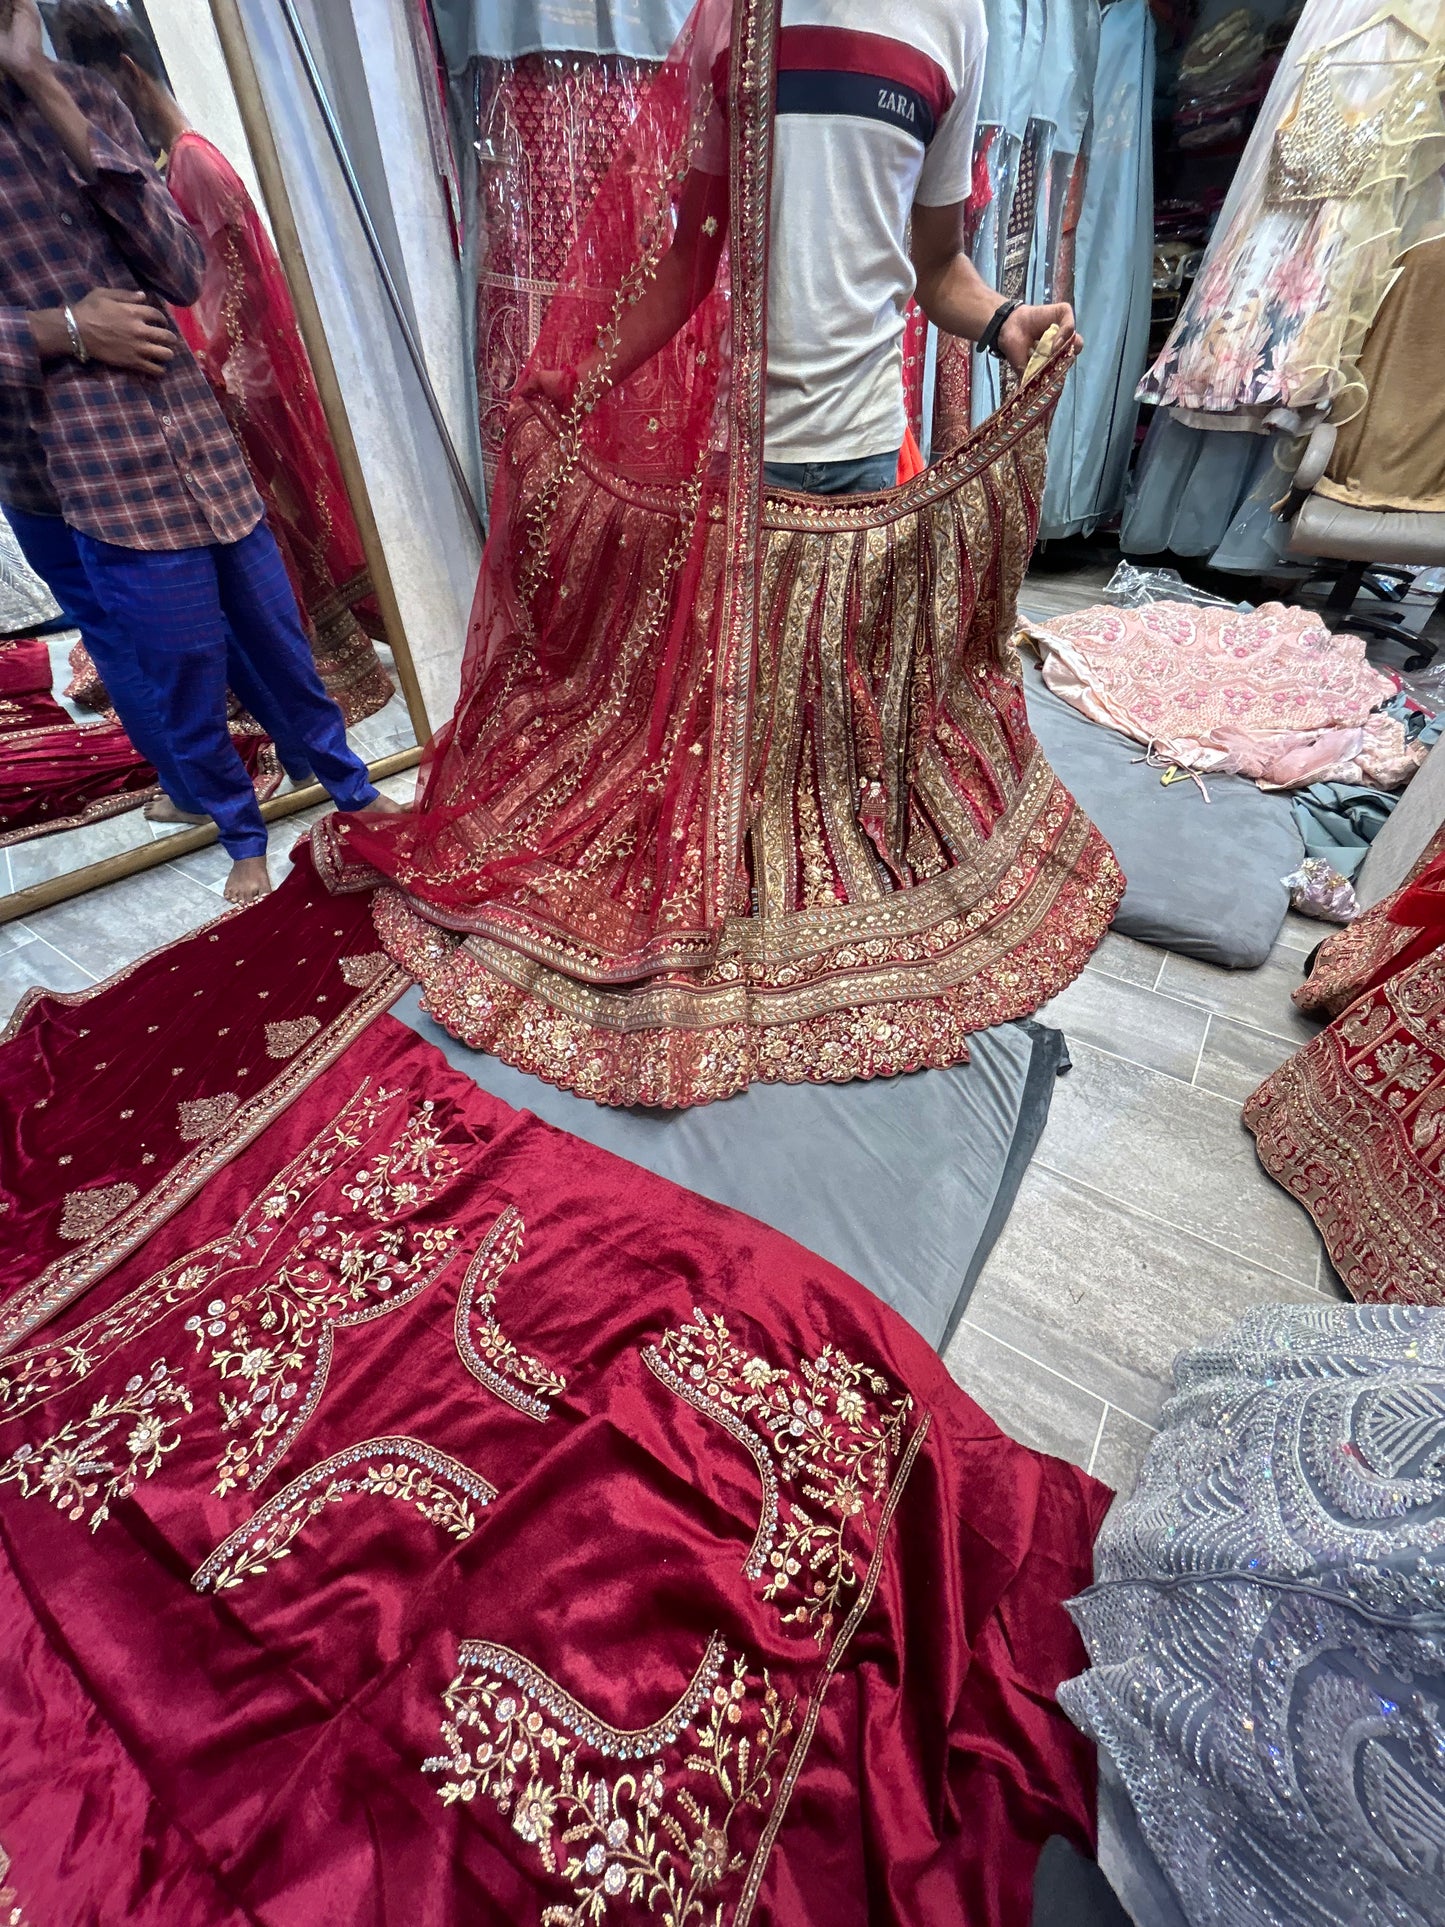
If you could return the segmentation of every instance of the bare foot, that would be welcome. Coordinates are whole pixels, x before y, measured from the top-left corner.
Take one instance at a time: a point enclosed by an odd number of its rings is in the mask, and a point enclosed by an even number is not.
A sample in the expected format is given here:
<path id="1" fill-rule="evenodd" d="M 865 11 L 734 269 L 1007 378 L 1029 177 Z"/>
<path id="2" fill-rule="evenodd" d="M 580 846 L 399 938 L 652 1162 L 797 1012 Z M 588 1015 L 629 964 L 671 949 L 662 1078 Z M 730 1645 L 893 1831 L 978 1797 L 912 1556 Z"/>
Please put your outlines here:
<path id="1" fill-rule="evenodd" d="M 383 793 L 379 793 L 359 811 L 354 813 L 380 815 L 403 814 L 407 812 L 404 807 Z"/>
<path id="2" fill-rule="evenodd" d="M 250 903 L 271 892 L 272 887 L 265 856 L 234 860 L 222 893 L 228 901 L 235 903 Z"/>
<path id="3" fill-rule="evenodd" d="M 184 811 L 167 795 L 163 792 L 144 806 L 143 814 L 147 820 L 160 823 L 198 825 L 209 822 L 210 818 L 205 814 Z"/>

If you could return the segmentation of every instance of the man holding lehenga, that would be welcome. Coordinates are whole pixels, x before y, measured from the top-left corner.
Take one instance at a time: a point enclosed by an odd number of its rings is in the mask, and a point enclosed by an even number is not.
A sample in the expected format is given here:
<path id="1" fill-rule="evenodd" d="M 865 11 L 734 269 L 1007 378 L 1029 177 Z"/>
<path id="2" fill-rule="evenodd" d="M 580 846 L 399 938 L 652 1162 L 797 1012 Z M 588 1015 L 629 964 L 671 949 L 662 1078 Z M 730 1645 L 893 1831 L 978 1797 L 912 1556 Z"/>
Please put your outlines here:
<path id="1" fill-rule="evenodd" d="M 651 86 L 585 224 L 519 390 L 501 462 L 456 714 L 430 751 L 417 808 L 394 823 L 324 831 L 318 857 L 334 886 L 375 884 L 381 940 L 424 984 L 428 1009 L 463 1040 L 601 1102 L 692 1105 L 764 1080 L 842 1080 L 964 1061 L 969 1031 L 1030 1013 L 1077 973 L 1104 931 L 1123 885 L 1110 851 L 1051 773 L 1028 729 L 1012 638 L 1015 597 L 1037 525 L 1046 429 L 1076 345 L 1069 309 L 1006 304 L 983 283 L 962 249 L 984 31 L 981 9 L 930 4 L 864 16 L 854 0 L 797 0 L 782 9 L 703 0 Z M 899 344 L 914 287 L 931 318 L 1023 371 L 1051 327 L 1061 349 L 946 461 L 893 489 L 905 427 Z"/>

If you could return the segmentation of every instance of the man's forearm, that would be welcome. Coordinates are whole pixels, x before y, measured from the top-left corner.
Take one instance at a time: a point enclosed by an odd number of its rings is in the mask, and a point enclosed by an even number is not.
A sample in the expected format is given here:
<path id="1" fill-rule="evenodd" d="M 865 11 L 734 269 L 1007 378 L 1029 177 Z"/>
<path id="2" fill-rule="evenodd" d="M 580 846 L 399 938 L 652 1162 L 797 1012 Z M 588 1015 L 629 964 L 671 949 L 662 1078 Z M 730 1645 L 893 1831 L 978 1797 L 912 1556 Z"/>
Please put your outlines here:
<path id="1" fill-rule="evenodd" d="M 90 123 L 67 89 L 53 66 L 47 61 L 27 75 L 22 83 L 31 100 L 55 133 L 72 165 L 87 184 L 95 181 L 97 171 L 92 151 Z"/>
<path id="2" fill-rule="evenodd" d="M 698 305 L 698 281 L 693 260 L 673 249 L 660 263 L 657 274 L 636 303 L 628 307 L 620 323 L 617 348 L 608 371 L 609 385 L 619 386 L 649 360 L 680 330 Z"/>
<path id="3" fill-rule="evenodd" d="M 972 341 L 979 340 L 1004 298 L 989 287 L 967 255 L 960 251 L 939 269 L 919 272 L 915 297 L 929 321 L 942 331 Z"/>

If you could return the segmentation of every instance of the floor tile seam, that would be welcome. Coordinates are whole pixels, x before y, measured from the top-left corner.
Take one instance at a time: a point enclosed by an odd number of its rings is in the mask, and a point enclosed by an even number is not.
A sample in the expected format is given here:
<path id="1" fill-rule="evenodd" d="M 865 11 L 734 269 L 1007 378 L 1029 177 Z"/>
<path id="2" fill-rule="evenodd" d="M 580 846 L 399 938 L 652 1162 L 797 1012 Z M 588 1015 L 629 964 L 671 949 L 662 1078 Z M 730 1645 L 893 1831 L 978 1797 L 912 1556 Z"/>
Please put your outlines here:
<path id="1" fill-rule="evenodd" d="M 1071 1041 L 1080 1048 L 1094 1051 L 1101 1055 L 1164 1078 L 1211 1102 L 1226 1105 L 1238 1121 L 1242 1114 L 1243 1100 L 1218 1093 L 1203 1085 L 1194 1085 L 1174 1073 L 1160 1070 L 1155 1066 L 1128 1057 L 1119 1051 L 1095 1044 L 1088 1039 L 1077 1035 Z M 1078 1067 L 1075 1063 L 1071 1075 L 1076 1074 Z M 1067 1037 L 1067 1025 L 1064 1029 Z"/>
<path id="2" fill-rule="evenodd" d="M 1188 1079 L 1176 1072 L 1162 1069 L 1157 1065 L 1129 1055 L 1124 1049 L 1101 1045 L 1071 1030 L 1066 1018 L 1058 1023 L 1070 1045 L 1086 1048 L 1112 1060 L 1168 1079 L 1187 1091 L 1195 1088 Z M 1215 1096 L 1205 1086 L 1197 1087 L 1204 1096 Z M 1077 1073 L 1077 1063 L 1073 1068 Z"/>
<path id="3" fill-rule="evenodd" d="M 1105 1400 L 1085 1469 L 1092 1476 L 1096 1464 L 1107 1420 L 1112 1407 L 1111 1403 Z"/>
<path id="4" fill-rule="evenodd" d="M 56 943 L 51 938 L 38 935 L 31 940 L 42 943 L 63 961 L 93 984 L 101 982 L 102 978 L 98 977 L 87 967 L 81 965 Z M 122 967 L 118 964 L 116 968 Z"/>
<path id="5" fill-rule="evenodd" d="M 1191 1089 L 1209 1089 L 1199 1084 L 1199 1077 L 1206 1049 L 1216 1013 L 1211 1011 L 1207 1018 L 1201 1038 L 1194 1068 L 1190 1081 Z"/>
<path id="6" fill-rule="evenodd" d="M 964 1323 L 1024 1359 L 1038 1366 L 1071 1387 L 1094 1398 L 1138 1423 L 1153 1426 L 1153 1421 L 1123 1401 L 1116 1391 L 1107 1391 L 1082 1379 L 1073 1378 L 1013 1341 L 1005 1338 L 977 1315 L 969 1312 L 965 1317 Z M 1159 1404 L 1168 1396 L 1169 1380 L 1153 1378 L 1148 1372 L 1140 1370 L 1139 1377 L 1163 1389 Z"/>
<path id="7" fill-rule="evenodd" d="M 1036 1154 L 1031 1167 L 1040 1169 L 1105 1201 L 1128 1216 L 1145 1223 L 1162 1227 L 1207 1249 L 1302 1288 L 1308 1288 L 1309 1280 L 1280 1270 L 1275 1266 L 1224 1245 L 1194 1229 L 1125 1201 L 1104 1188 L 1050 1163 L 1047 1159 Z"/>
<path id="8" fill-rule="evenodd" d="M 1192 1008 L 1203 1010 L 1277 1041 L 1288 1043 L 1298 1048 L 1310 1040 L 1282 1030 L 1273 1030 L 1253 1019 L 1242 1017 L 1231 1011 L 1219 1008 L 1174 986 L 1159 984 L 1154 993 L 1173 1002 Z"/>
<path id="9" fill-rule="evenodd" d="M 969 1313 L 965 1312 L 961 1327 L 987 1338 L 1038 1369 L 1084 1395 L 1105 1405 L 1109 1403 L 1104 1394 L 1083 1384 L 977 1322 Z"/>

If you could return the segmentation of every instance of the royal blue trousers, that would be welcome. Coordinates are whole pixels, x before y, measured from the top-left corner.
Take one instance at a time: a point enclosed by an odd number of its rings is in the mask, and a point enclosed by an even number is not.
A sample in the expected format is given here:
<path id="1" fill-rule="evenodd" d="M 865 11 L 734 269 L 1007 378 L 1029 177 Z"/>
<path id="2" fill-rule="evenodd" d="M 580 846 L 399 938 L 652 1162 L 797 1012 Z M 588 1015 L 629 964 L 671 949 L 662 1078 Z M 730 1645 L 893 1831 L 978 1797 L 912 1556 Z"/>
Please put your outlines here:
<path id="1" fill-rule="evenodd" d="M 170 754 L 155 692 L 140 671 L 128 641 L 92 589 L 72 531 L 59 516 L 39 515 L 6 506 L 3 512 L 30 567 L 47 584 L 67 621 L 77 628 L 124 729 L 137 751 L 155 766 L 166 794 L 182 809 L 201 814 Z M 272 739 L 283 767 L 298 784 L 311 780 L 311 765 L 287 717 L 228 630 L 227 681 L 236 698 Z"/>
<path id="2" fill-rule="evenodd" d="M 170 759 L 198 808 L 214 818 L 225 850 L 235 859 L 265 855 L 267 837 L 253 788 L 226 726 L 229 636 L 265 689 L 264 707 L 285 716 L 291 737 L 315 775 L 343 810 L 361 809 L 377 795 L 363 763 L 347 743 L 342 714 L 319 680 L 288 576 L 272 533 L 263 522 L 240 541 L 169 551 L 142 551 L 118 547 L 77 531 L 74 542 L 92 590 L 153 692 Z"/>

